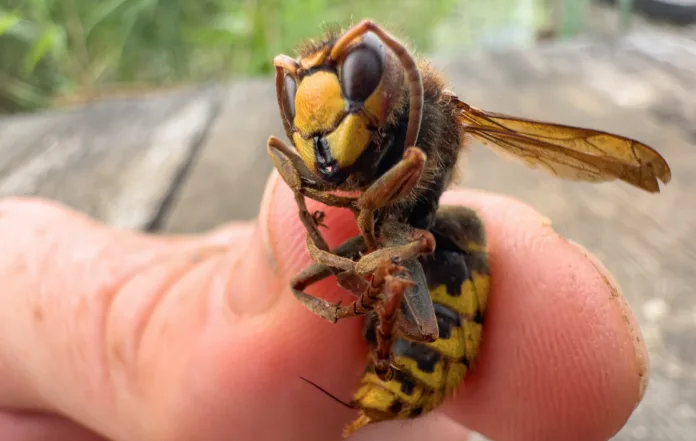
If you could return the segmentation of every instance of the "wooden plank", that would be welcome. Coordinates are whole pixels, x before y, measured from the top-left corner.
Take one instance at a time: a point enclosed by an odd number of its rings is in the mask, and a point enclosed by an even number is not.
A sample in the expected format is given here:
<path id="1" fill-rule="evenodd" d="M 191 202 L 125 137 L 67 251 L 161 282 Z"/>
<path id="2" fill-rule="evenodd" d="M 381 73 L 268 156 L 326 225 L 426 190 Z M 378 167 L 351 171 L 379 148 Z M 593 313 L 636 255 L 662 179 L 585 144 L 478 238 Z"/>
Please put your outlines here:
<path id="1" fill-rule="evenodd" d="M 156 221 L 168 197 L 175 187 L 217 111 L 221 95 L 212 87 L 138 98 L 99 102 L 75 109 L 9 117 L 0 120 L 0 196 L 37 196 L 55 199 L 108 223 L 119 227 L 140 229 L 147 228 Z"/>
<path id="2" fill-rule="evenodd" d="M 285 138 L 277 107 L 274 80 L 270 78 L 247 80 L 230 85 L 219 116 L 211 127 L 205 147 L 196 160 L 189 177 L 183 185 L 180 193 L 173 202 L 171 214 L 163 225 L 163 232 L 190 233 L 212 229 L 224 221 L 250 219 L 257 215 L 259 203 L 263 193 L 265 182 L 273 167 L 266 149 L 266 143 L 270 135 Z"/>

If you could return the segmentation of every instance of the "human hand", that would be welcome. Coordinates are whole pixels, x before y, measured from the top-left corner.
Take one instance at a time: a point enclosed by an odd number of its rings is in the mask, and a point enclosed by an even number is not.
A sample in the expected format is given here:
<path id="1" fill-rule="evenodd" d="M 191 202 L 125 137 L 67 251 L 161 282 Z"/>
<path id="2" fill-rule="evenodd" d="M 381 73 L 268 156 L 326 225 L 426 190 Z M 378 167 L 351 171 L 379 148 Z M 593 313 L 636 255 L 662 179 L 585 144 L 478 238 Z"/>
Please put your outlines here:
<path id="1" fill-rule="evenodd" d="M 343 425 L 357 416 L 298 378 L 305 377 L 349 401 L 366 362 L 366 347 L 360 336 L 361 319 L 347 319 L 333 325 L 311 314 L 290 294 L 289 279 L 310 264 L 305 247 L 305 237 L 290 190 L 274 173 L 267 186 L 258 222 L 233 224 L 199 237 L 160 237 L 109 228 L 57 204 L 41 200 L 7 199 L 0 202 L 0 410 L 0 439 L 22 441 L 289 440 L 339 440 Z M 524 204 L 496 195 L 459 190 L 446 193 L 443 203 L 468 205 L 479 211 L 487 226 L 493 279 L 481 357 L 459 394 L 440 410 L 412 422 L 385 422 L 356 432 L 353 441 L 437 439 L 443 441 L 466 439 L 467 427 L 497 441 L 606 440 L 621 428 L 641 398 L 647 382 L 647 353 L 634 318 L 604 269 L 585 252 L 560 237 L 543 217 Z M 343 210 L 322 207 L 329 230 L 323 230 L 331 247 L 358 233 L 352 216 Z M 335 302 L 341 293 L 330 278 L 307 290 Z"/>

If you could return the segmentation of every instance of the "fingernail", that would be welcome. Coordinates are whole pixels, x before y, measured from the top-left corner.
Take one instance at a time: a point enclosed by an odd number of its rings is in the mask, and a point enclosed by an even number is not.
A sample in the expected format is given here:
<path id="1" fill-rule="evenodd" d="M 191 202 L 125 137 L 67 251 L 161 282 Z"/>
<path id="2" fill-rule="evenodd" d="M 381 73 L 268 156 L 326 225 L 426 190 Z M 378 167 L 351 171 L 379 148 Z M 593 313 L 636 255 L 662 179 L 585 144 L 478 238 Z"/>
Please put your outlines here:
<path id="1" fill-rule="evenodd" d="M 631 310 L 629 305 L 624 296 L 618 283 L 613 276 L 594 254 L 590 252 L 583 246 L 572 240 L 568 239 L 568 242 L 573 245 L 582 252 L 585 257 L 594 265 L 598 272 L 602 277 L 612 293 L 612 299 L 616 301 L 619 307 L 623 317 L 628 327 L 629 333 L 634 349 L 638 371 L 639 379 L 639 396 L 635 406 L 637 407 L 641 401 L 646 391 L 648 385 L 650 368 L 647 348 L 644 342 L 639 325 Z"/>

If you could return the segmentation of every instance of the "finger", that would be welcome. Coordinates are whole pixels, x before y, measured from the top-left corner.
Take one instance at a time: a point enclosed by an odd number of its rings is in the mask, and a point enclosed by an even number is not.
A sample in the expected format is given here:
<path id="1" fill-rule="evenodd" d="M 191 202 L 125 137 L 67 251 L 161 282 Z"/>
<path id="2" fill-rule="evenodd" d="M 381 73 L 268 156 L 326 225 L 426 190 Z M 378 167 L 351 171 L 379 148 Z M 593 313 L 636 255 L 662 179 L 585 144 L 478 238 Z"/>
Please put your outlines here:
<path id="1" fill-rule="evenodd" d="M 331 324 L 313 315 L 295 300 L 288 289 L 289 279 L 310 264 L 305 247 L 305 231 L 297 217 L 297 207 L 289 190 L 275 175 L 269 181 L 257 230 L 252 234 L 241 255 L 221 258 L 220 263 L 182 279 L 165 296 L 171 299 L 177 297 L 179 305 L 194 292 L 199 300 L 206 291 L 211 296 L 225 295 L 224 299 L 215 300 L 221 307 L 208 315 L 205 328 L 192 322 L 197 307 L 173 308 L 160 314 L 181 327 L 150 341 L 144 337 L 141 345 L 149 360 L 143 363 L 158 374 L 149 378 L 149 386 L 159 392 L 153 395 L 152 410 L 146 411 L 150 425 L 166 432 L 157 434 L 163 438 L 196 436 L 211 440 L 226 439 L 231 432 L 243 439 L 272 440 L 340 440 L 341 429 L 356 413 L 338 405 L 300 379 L 308 378 L 340 396 L 350 398 L 366 360 L 366 347 L 360 335 L 361 321 L 353 319 Z M 434 417 L 407 423 L 394 423 L 389 433 L 397 434 L 429 432 L 448 440 L 463 436 L 467 431 L 447 419 Z M 322 208 L 326 213 L 326 239 L 333 246 L 358 233 L 355 221 L 347 211 L 320 206 L 310 202 L 310 209 Z M 343 296 L 333 280 L 328 280 L 308 291 L 333 301 Z M 210 289 L 211 284 L 226 287 L 219 294 Z M 151 330 L 159 326 L 154 319 L 147 325 Z M 134 279 L 129 290 L 141 285 Z M 180 362 L 178 354 L 191 363 Z"/>
<path id="2" fill-rule="evenodd" d="M 307 378 L 348 399 L 366 359 L 366 351 L 360 335 L 361 320 L 352 319 L 332 324 L 314 315 L 298 302 L 289 290 L 289 279 L 311 264 L 306 248 L 306 231 L 299 221 L 298 209 L 291 192 L 274 171 L 267 183 L 257 227 L 246 245 L 241 257 L 231 257 L 236 262 L 222 265 L 216 272 L 225 271 L 227 319 L 209 331 L 210 339 L 196 353 L 196 359 L 207 368 L 195 381 L 187 384 L 190 389 L 185 395 L 199 396 L 206 402 L 185 412 L 187 418 L 176 430 L 180 433 L 188 427 L 201 426 L 200 420 L 226 421 L 226 426 L 217 425 L 218 431 L 206 433 L 209 440 L 224 436 L 226 430 L 232 430 L 242 438 L 265 440 L 340 440 L 341 428 L 355 414 L 334 402 L 299 378 Z M 354 218 L 347 210 L 328 207 L 308 201 L 311 210 L 320 209 L 326 212 L 325 223 L 328 229 L 322 230 L 330 246 L 335 246 L 358 233 Z M 332 277 L 311 287 L 308 292 L 330 301 L 351 300 Z M 237 397 L 220 407 L 220 395 Z M 183 408 L 172 411 L 183 414 Z"/>
<path id="3" fill-rule="evenodd" d="M 24 412 L 4 412 L 0 411 L 0 439 L 4 440 L 21 441 L 107 441 L 107 440 L 65 418 L 47 414 Z"/>
<path id="4" fill-rule="evenodd" d="M 450 416 L 477 431 L 495 440 L 607 440 L 622 427 L 642 397 L 647 381 L 647 353 L 635 320 L 618 290 L 596 259 L 558 235 L 541 215 L 522 203 L 501 196 L 467 191 L 446 194 L 444 203 L 467 205 L 477 210 L 484 220 L 489 238 L 492 281 L 492 289 L 483 338 L 483 353 L 471 377 L 457 398 L 447 409 Z"/>
<path id="5" fill-rule="evenodd" d="M 203 259 L 180 255 L 156 240 L 101 232 L 87 237 L 87 244 L 99 244 L 107 251 L 114 253 L 113 261 L 129 262 L 126 266 L 139 268 L 136 276 L 126 277 L 116 271 L 128 283 L 115 284 L 116 296 L 108 288 L 102 291 L 116 298 L 109 311 L 113 318 L 106 344 L 112 351 L 111 361 L 119 364 L 116 388 L 120 393 L 117 408 L 131 410 L 114 418 L 112 409 L 96 406 L 74 410 L 74 405 L 80 402 L 80 393 L 72 393 L 73 407 L 59 400 L 62 409 L 69 409 L 86 421 L 102 427 L 105 421 L 119 421 L 118 427 L 102 428 L 116 439 L 148 439 L 153 436 L 185 436 L 193 434 L 219 440 L 231 433 L 255 433 L 258 439 L 276 439 L 279 434 L 288 439 L 324 439 L 337 432 L 352 414 L 338 407 L 329 409 L 325 395 L 308 393 L 306 384 L 296 380 L 299 375 L 305 376 L 339 394 L 349 394 L 355 387 L 346 378 L 357 378 L 364 362 L 364 350 L 355 321 L 331 325 L 311 315 L 288 294 L 287 279 L 309 263 L 304 252 L 304 233 L 296 218 L 296 208 L 286 187 L 270 184 L 264 216 L 252 236 L 234 251 Z M 328 210 L 329 241 L 335 244 L 351 234 L 350 227 L 354 222 L 345 216 L 333 216 L 334 210 Z M 78 228 L 80 241 L 64 232 L 60 236 L 71 253 L 89 231 Z M 315 288 L 324 296 L 331 298 L 340 295 L 331 280 Z M 65 279 L 84 282 L 90 278 L 69 277 L 77 265 L 73 265 L 58 273 Z M 115 271 L 108 266 L 96 273 L 108 281 Z M 258 423 L 260 414 L 279 423 L 271 426 Z M 143 270 L 143 262 L 161 261 L 163 256 L 174 256 Z M 148 415 L 147 433 L 142 433 L 141 415 Z M 82 342 L 76 338 L 75 345 L 83 350 L 94 342 Z M 85 283 L 83 288 L 70 291 L 94 293 Z M 72 383 L 84 388 L 86 382 L 73 378 Z M 56 375 L 47 375 L 51 382 L 46 389 L 55 384 Z M 117 237 L 117 244 L 104 244 Z M 52 361 L 65 354 L 58 352 Z"/>
<path id="6" fill-rule="evenodd" d="M 339 407 L 323 414 L 327 401 L 298 378 L 320 370 L 327 376 L 356 377 L 362 362 L 337 367 L 313 358 L 316 352 L 293 352 L 310 347 L 330 359 L 362 359 L 358 321 L 352 321 L 352 343 L 345 347 L 334 344 L 349 333 L 313 317 L 287 294 L 288 278 L 278 278 L 295 258 L 283 248 L 276 258 L 268 240 L 269 227 L 258 224 L 224 248 L 225 229 L 218 230 L 202 238 L 162 238 L 111 229 L 55 203 L 33 200 L 4 200 L 0 205 L 0 238 L 5 247 L 0 259 L 1 277 L 10 284 L 0 297 L 0 405 L 20 409 L 35 409 L 59 412 L 111 439 L 228 439 L 231 433 L 246 434 L 257 439 L 331 439 L 320 434 L 337 434 L 347 412 Z M 292 228 L 285 228 L 285 237 L 302 245 L 290 251 L 304 253 L 304 238 L 294 207 L 270 214 L 276 221 L 293 219 Z M 333 216 L 328 226 L 345 235 L 351 235 L 340 223 L 349 221 Z M 269 418 L 277 423 L 270 425 L 263 423 Z M 278 342 L 286 348 L 278 351 Z"/>
<path id="7" fill-rule="evenodd" d="M 426 440 L 449 441 L 471 441 L 470 432 L 460 424 L 451 420 L 442 413 L 434 412 L 415 420 L 409 420 L 391 421 L 365 427 L 354 434 L 347 440 L 354 441 L 419 441 Z"/>
<path id="8" fill-rule="evenodd" d="M 599 300 L 612 296 L 606 285 L 597 286 L 598 276 L 588 259 L 571 247 L 553 251 L 561 239 L 529 207 L 503 198 L 470 192 L 460 194 L 461 201 L 480 208 L 490 234 L 494 279 L 500 273 L 502 281 L 494 282 L 489 319 L 484 349 L 501 345 L 496 329 L 507 322 L 513 328 L 505 330 L 502 356 L 522 353 L 533 362 L 521 370 L 509 368 L 515 360 L 504 359 L 485 379 L 490 391 L 480 399 L 476 394 L 477 373 L 464 390 L 463 398 L 453 404 L 452 415 L 459 421 L 494 439 L 550 439 L 560 434 L 601 440 L 621 425 L 637 400 L 624 376 L 635 366 L 635 357 L 629 362 L 614 353 L 626 338 L 620 329 L 609 332 L 600 327 L 588 327 L 584 321 L 606 315 Z M 228 283 L 229 304 L 234 316 L 231 329 L 228 322 L 209 333 L 217 337 L 201 349 L 194 358 L 205 369 L 198 369 L 195 383 L 184 382 L 181 397 L 196 396 L 204 400 L 194 409 L 184 400 L 164 414 L 186 415 L 175 428 L 180 431 L 200 420 L 227 421 L 238 433 L 265 439 L 332 439 L 355 413 L 343 408 L 298 378 L 306 377 L 345 400 L 349 400 L 365 363 L 365 346 L 360 336 L 360 320 L 347 320 L 331 325 L 307 311 L 288 291 L 287 281 L 310 263 L 304 245 L 305 231 L 297 219 L 297 208 L 286 185 L 270 179 L 260 224 L 241 260 L 230 274 L 241 286 L 259 287 L 250 292 Z M 333 246 L 356 233 L 353 219 L 343 210 L 331 209 L 310 203 L 310 208 L 326 210 L 327 240 Z M 583 331 L 584 344 L 552 345 L 538 322 L 555 323 L 552 335 L 567 336 L 567 332 Z M 307 291 L 334 302 L 343 296 L 331 278 Z M 516 321 L 509 317 L 497 318 L 502 302 L 512 296 L 516 311 L 532 311 Z M 594 348 L 590 364 L 575 360 L 574 348 Z M 239 397 L 238 402 L 221 409 L 217 394 Z M 577 369 L 552 375 L 546 372 L 569 364 Z M 578 277 L 569 285 L 569 268 L 559 267 L 559 261 L 568 265 Z M 616 361 L 603 368 L 599 360 L 613 354 Z M 545 310 L 540 300 L 556 302 L 557 309 Z M 537 268 L 535 280 L 524 279 L 527 269 Z M 277 424 L 259 425 L 259 414 Z M 478 372 L 487 372 L 486 352 Z M 591 269 L 589 273 L 576 272 L 577 267 Z M 527 293 L 537 283 L 536 296 Z M 178 402 L 170 397 L 164 407 Z M 555 265 L 544 268 L 549 257 Z M 590 309 L 579 315 L 582 304 Z M 221 433 L 208 433 L 212 440 Z M 500 396 L 510 397 L 501 404 Z M 596 388 L 604 392 L 593 395 Z"/>
<path id="9" fill-rule="evenodd" d="M 494 439 L 547 439 L 562 438 L 605 439 L 621 427 L 639 399 L 646 367 L 644 346 L 632 344 L 639 332 L 622 320 L 631 314 L 614 300 L 620 298 L 604 281 L 592 261 L 557 235 L 540 215 L 521 203 L 494 195 L 459 191 L 448 194 L 444 201 L 473 206 L 482 213 L 489 233 L 494 278 L 491 304 L 484 342 L 485 352 L 479 367 L 449 411 L 457 420 Z M 275 324 L 267 331 L 274 337 L 247 341 L 254 350 L 284 358 L 282 363 L 263 371 L 269 379 L 267 388 L 274 391 L 277 407 L 267 404 L 265 394 L 246 391 L 251 398 L 244 408 L 251 414 L 264 409 L 274 415 L 287 415 L 292 422 L 311 424 L 315 434 L 337 433 L 336 421 L 354 417 L 317 391 L 306 385 L 293 386 L 293 375 L 306 377 L 345 400 L 349 400 L 356 384 L 345 379 L 358 377 L 365 363 L 364 346 L 352 319 L 332 325 L 306 311 L 282 285 L 282 295 L 274 309 Z M 304 249 L 304 231 L 296 219 L 296 209 L 291 194 L 283 184 L 274 185 L 272 180 L 268 191 L 265 241 L 281 280 L 287 280 L 309 264 Z M 324 233 L 333 246 L 354 232 L 353 219 L 340 210 L 326 209 L 326 223 L 341 225 Z M 330 300 L 341 298 L 332 279 L 308 291 Z M 318 399 L 298 402 L 295 396 L 303 388 L 303 394 L 314 394 Z M 250 365 L 245 377 L 263 367 Z M 495 356 L 503 358 L 490 373 L 488 366 L 496 362 Z"/>
<path id="10" fill-rule="evenodd" d="M 0 406 L 11 409 L 55 412 L 69 417 L 112 439 L 149 439 L 137 437 L 142 417 L 132 402 L 142 398 L 130 389 L 137 386 L 135 361 L 118 358 L 124 338 L 141 334 L 148 315 L 167 281 L 176 280 L 176 272 L 180 273 L 222 250 L 234 249 L 240 238 L 237 229 L 245 229 L 248 237 L 248 226 L 220 230 L 202 239 L 191 237 L 164 238 L 109 228 L 57 203 L 37 199 L 10 198 L 0 201 L 0 243 L 4 244 L 0 258 L 0 279 L 4 281 L 0 294 Z M 153 276 L 128 296 L 117 295 L 137 274 L 149 273 Z"/>

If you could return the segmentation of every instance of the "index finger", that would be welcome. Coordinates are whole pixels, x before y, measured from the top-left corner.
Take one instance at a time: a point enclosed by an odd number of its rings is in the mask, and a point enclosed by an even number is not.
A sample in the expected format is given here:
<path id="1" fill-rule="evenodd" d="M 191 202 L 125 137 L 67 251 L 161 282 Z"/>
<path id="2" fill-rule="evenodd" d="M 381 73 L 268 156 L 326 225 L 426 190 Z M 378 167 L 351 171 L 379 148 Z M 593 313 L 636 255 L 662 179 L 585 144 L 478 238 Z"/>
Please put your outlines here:
<path id="1" fill-rule="evenodd" d="M 445 195 L 443 202 L 468 205 L 478 211 L 485 222 L 489 240 L 492 288 L 486 319 L 482 352 L 479 362 L 459 394 L 446 408 L 448 415 L 495 440 L 606 440 L 620 430 L 642 397 L 647 384 L 647 351 L 636 322 L 617 286 L 598 261 L 586 251 L 572 244 L 554 231 L 550 222 L 530 207 L 506 197 L 471 191 L 457 191 Z"/>

